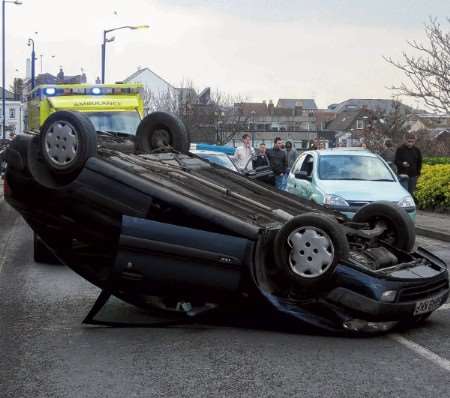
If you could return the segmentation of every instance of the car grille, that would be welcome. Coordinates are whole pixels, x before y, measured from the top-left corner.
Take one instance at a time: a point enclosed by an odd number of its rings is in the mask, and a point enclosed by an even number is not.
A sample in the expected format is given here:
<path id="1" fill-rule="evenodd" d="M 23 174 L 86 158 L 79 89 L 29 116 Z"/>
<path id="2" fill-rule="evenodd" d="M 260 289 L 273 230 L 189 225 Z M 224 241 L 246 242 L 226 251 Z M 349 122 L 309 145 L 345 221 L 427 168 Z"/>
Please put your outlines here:
<path id="1" fill-rule="evenodd" d="M 444 280 L 444 281 L 440 280 L 442 281 L 432 282 L 418 286 L 401 289 L 399 295 L 398 302 L 407 302 L 414 301 L 431 296 L 435 295 L 449 287 L 449 282 Z"/>
<path id="2" fill-rule="evenodd" d="M 372 202 L 367 201 L 347 201 L 350 206 L 353 207 L 361 207 Z"/>

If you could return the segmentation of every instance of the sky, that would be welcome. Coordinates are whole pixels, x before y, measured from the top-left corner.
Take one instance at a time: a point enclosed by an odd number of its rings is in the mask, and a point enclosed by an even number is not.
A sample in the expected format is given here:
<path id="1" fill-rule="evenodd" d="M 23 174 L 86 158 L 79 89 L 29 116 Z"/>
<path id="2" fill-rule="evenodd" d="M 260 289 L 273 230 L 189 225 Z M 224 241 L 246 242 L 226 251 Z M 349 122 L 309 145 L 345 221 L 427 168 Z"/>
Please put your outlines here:
<path id="1" fill-rule="evenodd" d="M 111 82 L 123 80 L 139 68 L 148 67 L 175 86 L 189 80 L 200 90 L 208 86 L 226 93 L 256 101 L 284 98 L 314 98 L 320 108 L 351 98 L 391 98 L 394 92 L 388 88 L 405 80 L 402 73 L 386 62 L 383 55 L 399 60 L 403 51 L 412 53 L 407 44 L 408 39 L 425 42 L 424 25 L 430 16 L 437 17 L 447 30 L 450 26 L 444 19 L 450 16 L 449 0 L 235 0 L 22 0 L 22 6 L 6 3 L 6 68 L 7 88 L 15 77 L 25 77 L 26 59 L 31 53 L 26 40 L 33 37 L 36 47 L 36 73 L 41 71 L 56 74 L 61 65 L 67 75 L 80 74 L 82 68 L 92 84 L 100 73 L 103 30 L 126 25 L 149 25 L 150 29 L 134 30 L 122 30 L 109 34 L 116 39 L 107 45 L 106 80 Z M 420 105 L 407 99 L 411 105 Z"/>

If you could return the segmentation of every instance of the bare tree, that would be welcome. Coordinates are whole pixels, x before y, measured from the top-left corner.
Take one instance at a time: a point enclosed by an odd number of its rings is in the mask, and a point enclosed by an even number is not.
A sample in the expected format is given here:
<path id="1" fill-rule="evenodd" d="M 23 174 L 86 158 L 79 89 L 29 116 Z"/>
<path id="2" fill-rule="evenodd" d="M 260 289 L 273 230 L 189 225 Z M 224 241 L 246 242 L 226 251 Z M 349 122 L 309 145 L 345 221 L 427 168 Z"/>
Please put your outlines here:
<path id="1" fill-rule="evenodd" d="M 369 118 L 369 127 L 363 131 L 362 135 L 365 143 L 370 150 L 380 153 L 384 148 L 384 143 L 388 138 L 396 146 L 402 142 L 405 135 L 408 131 L 407 121 L 411 113 L 411 108 L 407 107 L 397 100 L 393 100 L 393 105 L 390 112 L 382 111 L 374 111 Z"/>
<path id="2" fill-rule="evenodd" d="M 248 117 L 242 114 L 240 107 L 234 105 L 244 101 L 244 97 L 231 95 L 217 89 L 212 92 L 209 99 L 200 101 L 197 90 L 191 80 L 184 79 L 176 89 L 155 93 L 148 89 L 144 90 L 143 98 L 145 113 L 150 113 L 156 111 L 163 111 L 170 112 L 178 116 L 183 122 L 194 140 L 199 141 L 213 142 L 219 144 L 225 144 L 231 140 L 237 134 L 247 128 Z"/>
<path id="3" fill-rule="evenodd" d="M 430 108 L 434 111 L 448 113 L 450 112 L 450 31 L 445 32 L 436 18 L 430 18 L 429 23 L 425 24 L 425 33 L 428 40 L 428 44 L 423 44 L 416 41 L 408 41 L 409 46 L 420 54 L 416 56 L 410 55 L 404 52 L 402 61 L 395 61 L 390 57 L 385 57 L 386 61 L 393 65 L 404 73 L 409 80 L 409 85 L 403 83 L 399 86 L 391 87 L 400 94 L 420 99 Z M 450 19 L 448 16 L 446 20 L 450 25 Z"/>

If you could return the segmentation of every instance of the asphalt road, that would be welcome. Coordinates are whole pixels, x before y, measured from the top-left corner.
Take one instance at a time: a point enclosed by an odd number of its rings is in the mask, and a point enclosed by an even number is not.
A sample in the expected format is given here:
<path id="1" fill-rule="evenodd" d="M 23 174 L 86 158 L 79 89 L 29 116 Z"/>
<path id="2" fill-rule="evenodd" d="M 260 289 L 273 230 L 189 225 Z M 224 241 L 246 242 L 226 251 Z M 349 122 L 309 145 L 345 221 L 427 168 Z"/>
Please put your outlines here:
<path id="1" fill-rule="evenodd" d="M 65 267 L 35 264 L 32 259 L 32 233 L 24 222 L 9 207 L 0 212 L 0 397 L 208 397 L 288 397 L 442 397 L 450 395 L 450 308 L 436 312 L 424 327 L 399 334 L 368 338 L 343 338 L 245 327 L 220 325 L 213 326 L 201 325 L 161 329 L 117 329 L 83 326 L 81 322 L 98 294 L 97 289 Z M 144 317 L 138 310 L 116 300 L 109 303 L 104 316 L 117 321 Z M 431 240 L 419 239 L 419 243 L 432 248 L 450 263 L 450 249 L 447 244 Z"/>

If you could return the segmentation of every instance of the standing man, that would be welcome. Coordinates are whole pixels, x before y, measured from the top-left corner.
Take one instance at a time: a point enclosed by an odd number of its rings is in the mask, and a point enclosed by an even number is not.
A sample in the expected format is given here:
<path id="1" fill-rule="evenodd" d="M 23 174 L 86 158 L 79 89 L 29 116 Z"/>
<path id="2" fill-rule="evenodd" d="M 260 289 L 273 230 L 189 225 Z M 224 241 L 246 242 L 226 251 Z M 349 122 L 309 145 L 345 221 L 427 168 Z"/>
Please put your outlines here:
<path id="1" fill-rule="evenodd" d="M 254 155 L 254 150 L 251 144 L 251 138 L 249 134 L 244 134 L 242 137 L 243 146 L 237 148 L 233 158 L 236 162 L 236 166 L 241 170 L 245 170 L 247 168 L 248 171 L 253 169 L 252 161 L 251 161 Z"/>
<path id="2" fill-rule="evenodd" d="M 297 158 L 298 155 L 296 150 L 294 149 L 291 141 L 287 141 L 285 145 L 286 150 L 287 162 L 287 168 L 284 177 L 283 186 L 283 190 L 286 190 L 287 186 L 287 182 L 288 176 L 293 165 L 293 164 Z"/>
<path id="3" fill-rule="evenodd" d="M 284 145 L 283 141 L 280 137 L 276 137 L 274 141 L 274 148 L 268 151 L 268 157 L 272 167 L 275 177 L 275 187 L 280 190 L 284 189 L 283 188 L 283 183 L 285 172 L 287 168 L 287 158 L 286 153 L 283 149 Z"/>
<path id="4" fill-rule="evenodd" d="M 406 184 L 406 180 L 402 185 L 408 190 L 411 195 L 413 195 L 416 187 L 417 179 L 420 176 L 422 164 L 422 156 L 420 150 L 415 146 L 416 138 L 413 133 L 407 133 L 405 136 L 405 143 L 398 148 L 395 154 L 395 163 L 397 167 L 399 176 L 403 174 L 409 177 Z"/>

